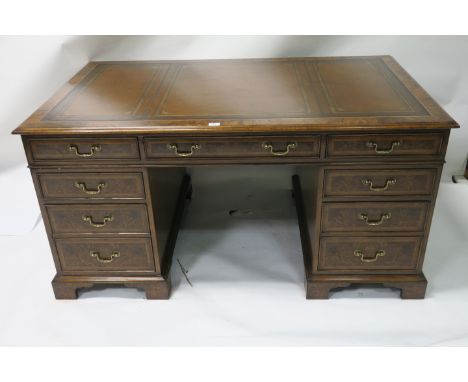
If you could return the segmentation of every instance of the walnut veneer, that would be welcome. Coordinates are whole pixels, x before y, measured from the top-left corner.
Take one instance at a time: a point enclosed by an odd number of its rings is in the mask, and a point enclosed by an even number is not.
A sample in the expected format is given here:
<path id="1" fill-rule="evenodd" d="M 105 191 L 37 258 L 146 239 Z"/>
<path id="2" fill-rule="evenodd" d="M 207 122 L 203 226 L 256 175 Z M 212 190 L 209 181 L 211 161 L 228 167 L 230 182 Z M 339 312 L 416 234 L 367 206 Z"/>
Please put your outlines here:
<path id="1" fill-rule="evenodd" d="M 57 272 L 53 285 L 56 298 L 77 298 L 77 289 L 100 284 L 118 284 L 145 289 L 148 298 L 168 298 L 170 293 L 170 269 L 177 233 L 185 202 L 191 195 L 190 179 L 185 173 L 185 167 L 209 164 L 249 164 L 294 165 L 297 171 L 292 180 L 303 249 L 307 298 L 327 298 L 330 290 L 356 284 L 380 284 L 401 289 L 403 298 L 423 298 L 427 282 L 421 270 L 450 130 L 459 126 L 390 56 L 302 58 L 235 60 L 132 62 L 90 62 L 14 132 L 22 136 L 43 216 Z"/>

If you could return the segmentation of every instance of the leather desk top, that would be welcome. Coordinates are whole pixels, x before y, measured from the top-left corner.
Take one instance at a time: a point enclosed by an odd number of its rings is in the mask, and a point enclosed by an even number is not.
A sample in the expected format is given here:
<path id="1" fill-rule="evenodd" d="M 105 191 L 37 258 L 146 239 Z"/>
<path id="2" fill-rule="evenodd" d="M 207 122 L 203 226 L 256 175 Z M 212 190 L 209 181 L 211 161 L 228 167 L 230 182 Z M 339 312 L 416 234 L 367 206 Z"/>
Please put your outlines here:
<path id="1" fill-rule="evenodd" d="M 121 62 L 92 62 L 87 65 L 19 127 L 13 132 L 21 135 L 116 134 L 182 134 L 203 133 L 207 134 L 264 133 L 302 133 L 326 131 L 355 131 L 409 129 L 444 129 L 458 127 L 456 122 L 427 94 L 391 56 L 370 56 L 363 57 L 301 58 L 187 61 Z"/>

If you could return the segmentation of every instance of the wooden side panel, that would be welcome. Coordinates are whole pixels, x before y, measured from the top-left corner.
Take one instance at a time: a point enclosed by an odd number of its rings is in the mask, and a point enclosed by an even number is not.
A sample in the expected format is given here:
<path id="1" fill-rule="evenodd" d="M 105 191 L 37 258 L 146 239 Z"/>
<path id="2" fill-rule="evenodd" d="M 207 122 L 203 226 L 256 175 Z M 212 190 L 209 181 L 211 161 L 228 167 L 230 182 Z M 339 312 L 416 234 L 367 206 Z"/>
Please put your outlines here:
<path id="1" fill-rule="evenodd" d="M 301 232 L 302 247 L 303 251 L 306 278 L 312 270 L 313 262 L 318 254 L 317 250 L 318 246 L 319 235 L 316 229 L 320 229 L 320 195 L 321 191 L 320 180 L 320 171 L 318 166 L 310 165 L 308 166 L 298 166 L 297 171 L 298 177 L 295 181 L 299 183 L 294 188 L 295 196 L 302 199 L 296 200 L 299 210 L 299 221 Z"/>
<path id="2" fill-rule="evenodd" d="M 152 168 L 148 170 L 148 175 L 152 206 L 157 245 L 158 256 L 161 268 L 165 263 L 167 254 L 165 249 L 168 245 L 171 230 L 177 209 L 181 208 L 178 204 L 182 183 L 185 172 L 185 168 Z"/>

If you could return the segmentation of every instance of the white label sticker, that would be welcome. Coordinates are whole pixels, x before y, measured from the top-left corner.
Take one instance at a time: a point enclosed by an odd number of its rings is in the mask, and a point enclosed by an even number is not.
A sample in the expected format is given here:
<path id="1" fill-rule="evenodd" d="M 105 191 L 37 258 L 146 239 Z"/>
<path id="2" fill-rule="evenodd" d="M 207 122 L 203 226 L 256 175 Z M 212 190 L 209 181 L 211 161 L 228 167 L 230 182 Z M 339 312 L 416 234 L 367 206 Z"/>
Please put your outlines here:
<path id="1" fill-rule="evenodd" d="M 208 126 L 220 126 L 220 122 L 210 122 L 209 121 Z"/>

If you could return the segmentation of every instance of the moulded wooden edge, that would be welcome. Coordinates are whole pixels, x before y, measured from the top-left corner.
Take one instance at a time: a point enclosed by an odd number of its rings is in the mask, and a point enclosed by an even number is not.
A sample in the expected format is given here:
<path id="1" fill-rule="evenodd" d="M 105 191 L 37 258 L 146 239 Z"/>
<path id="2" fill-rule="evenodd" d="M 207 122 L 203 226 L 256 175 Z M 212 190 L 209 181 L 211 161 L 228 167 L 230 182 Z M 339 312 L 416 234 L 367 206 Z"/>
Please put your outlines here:
<path id="1" fill-rule="evenodd" d="M 416 122 L 400 123 L 371 121 L 367 124 L 363 123 L 358 125 L 346 125 L 338 122 L 316 123 L 293 124 L 289 121 L 277 120 L 272 124 L 267 121 L 246 120 L 235 124 L 223 125 L 223 129 L 208 126 L 208 120 L 199 120 L 197 125 L 193 124 L 181 124 L 185 121 L 174 121 L 174 124 L 160 125 L 150 124 L 146 125 L 133 126 L 129 123 L 124 126 L 69 126 L 45 125 L 41 126 L 29 125 L 21 126 L 12 131 L 12 135 L 33 136 L 73 136 L 114 135 L 143 135 L 158 136 L 170 134 L 174 136 L 186 134 L 190 135 L 207 134 L 233 135 L 238 134 L 268 134 L 272 135 L 279 134 L 290 134 L 299 133 L 308 134 L 336 132 L 344 133 L 371 132 L 388 132 L 410 130 L 444 130 L 461 127 L 456 121 L 439 122 Z"/>

